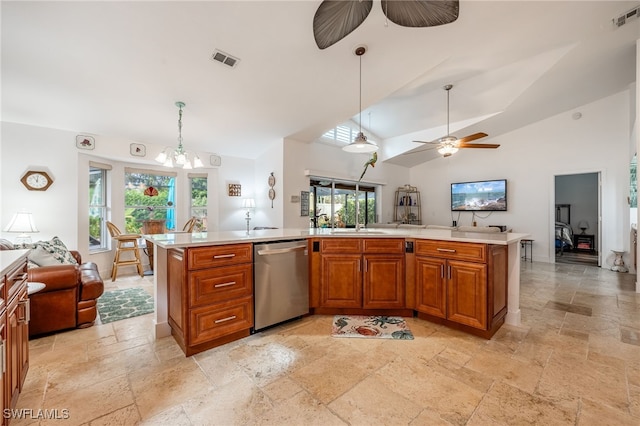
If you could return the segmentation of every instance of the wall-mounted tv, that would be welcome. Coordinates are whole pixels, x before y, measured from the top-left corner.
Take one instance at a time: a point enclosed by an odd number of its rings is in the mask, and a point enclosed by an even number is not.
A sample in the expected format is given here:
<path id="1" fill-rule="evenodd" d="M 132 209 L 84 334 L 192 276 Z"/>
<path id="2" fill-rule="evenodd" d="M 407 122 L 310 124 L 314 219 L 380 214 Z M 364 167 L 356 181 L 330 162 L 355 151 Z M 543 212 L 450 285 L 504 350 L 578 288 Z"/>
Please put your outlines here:
<path id="1" fill-rule="evenodd" d="M 507 182 L 505 178 L 500 180 L 490 180 L 470 182 L 451 183 L 451 211 L 507 211 Z"/>

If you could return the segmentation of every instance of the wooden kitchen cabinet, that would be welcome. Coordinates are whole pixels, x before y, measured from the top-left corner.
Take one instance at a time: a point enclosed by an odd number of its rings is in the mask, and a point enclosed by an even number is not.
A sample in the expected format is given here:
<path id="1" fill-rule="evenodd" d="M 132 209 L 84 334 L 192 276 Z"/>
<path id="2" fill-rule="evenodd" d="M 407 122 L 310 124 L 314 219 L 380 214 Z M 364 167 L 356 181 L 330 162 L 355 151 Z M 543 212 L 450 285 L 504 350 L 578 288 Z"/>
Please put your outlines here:
<path id="1" fill-rule="evenodd" d="M 489 338 L 503 324 L 507 309 L 507 247 L 503 245 L 494 245 L 475 243 L 466 243 L 432 240 L 418 240 L 415 245 L 416 281 L 416 309 L 420 317 L 453 326 Z"/>
<path id="2" fill-rule="evenodd" d="M 248 336 L 253 325 L 253 252 L 251 244 L 233 244 L 226 245 L 168 250 L 168 303 L 169 323 L 172 333 L 187 356 Z"/>
<path id="3" fill-rule="evenodd" d="M 318 313 L 366 313 L 365 309 L 405 309 L 405 300 L 404 239 L 362 238 L 323 238 L 311 241 L 310 305 Z"/>
<path id="4" fill-rule="evenodd" d="M 3 410 L 15 408 L 29 368 L 29 335 L 28 331 L 29 313 L 29 302 L 27 292 L 27 251 L 22 255 L 5 264 L 5 256 L 16 256 L 11 251 L 2 252 L 2 272 L 0 276 L 0 336 L 2 340 L 2 364 L 5 368 L 1 375 L 2 381 L 1 397 Z M 10 420 L 3 417 L 2 424 L 8 424 Z"/>

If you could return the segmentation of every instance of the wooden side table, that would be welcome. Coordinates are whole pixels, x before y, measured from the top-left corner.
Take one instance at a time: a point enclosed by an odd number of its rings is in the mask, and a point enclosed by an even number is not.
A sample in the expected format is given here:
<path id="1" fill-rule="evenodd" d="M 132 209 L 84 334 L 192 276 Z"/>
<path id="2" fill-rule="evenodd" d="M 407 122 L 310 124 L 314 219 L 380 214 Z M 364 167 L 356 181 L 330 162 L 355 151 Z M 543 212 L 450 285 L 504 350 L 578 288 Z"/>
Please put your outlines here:
<path id="1" fill-rule="evenodd" d="M 574 234 L 574 250 L 581 251 L 587 251 L 591 252 L 595 250 L 595 239 L 594 235 L 588 234 Z"/>

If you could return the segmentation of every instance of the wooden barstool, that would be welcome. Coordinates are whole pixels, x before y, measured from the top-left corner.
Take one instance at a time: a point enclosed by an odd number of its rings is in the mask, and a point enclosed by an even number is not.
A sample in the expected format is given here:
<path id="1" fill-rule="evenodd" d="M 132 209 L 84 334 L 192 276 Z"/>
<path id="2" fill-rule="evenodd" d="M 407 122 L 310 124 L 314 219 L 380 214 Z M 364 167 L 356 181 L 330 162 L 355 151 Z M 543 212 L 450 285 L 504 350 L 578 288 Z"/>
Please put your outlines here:
<path id="1" fill-rule="evenodd" d="M 111 222 L 107 221 L 106 223 L 112 238 L 117 241 L 116 250 L 113 263 L 111 276 L 112 281 L 116 281 L 118 266 L 125 266 L 136 265 L 139 275 L 143 277 L 143 268 L 139 253 L 138 239 L 142 236 L 139 234 L 122 234 L 120 230 Z M 133 259 L 121 260 L 120 256 L 122 252 L 127 252 L 129 251 L 133 251 L 134 257 Z"/>
<path id="2" fill-rule="evenodd" d="M 192 233 L 195 226 L 197 222 L 197 218 L 195 217 L 191 217 L 184 225 L 182 230 L 185 232 L 187 232 Z"/>

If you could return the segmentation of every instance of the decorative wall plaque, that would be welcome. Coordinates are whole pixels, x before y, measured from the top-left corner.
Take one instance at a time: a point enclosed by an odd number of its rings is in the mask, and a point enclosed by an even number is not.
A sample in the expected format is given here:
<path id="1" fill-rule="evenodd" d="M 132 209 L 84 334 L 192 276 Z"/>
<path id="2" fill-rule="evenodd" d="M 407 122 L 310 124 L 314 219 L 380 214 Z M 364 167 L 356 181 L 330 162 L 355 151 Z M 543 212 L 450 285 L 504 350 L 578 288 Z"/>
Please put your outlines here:
<path id="1" fill-rule="evenodd" d="M 228 195 L 231 196 L 241 196 L 241 184 L 228 184 Z"/>
<path id="2" fill-rule="evenodd" d="M 301 204 L 300 209 L 300 216 L 309 216 L 309 191 L 301 191 L 300 196 L 300 200 Z"/>

